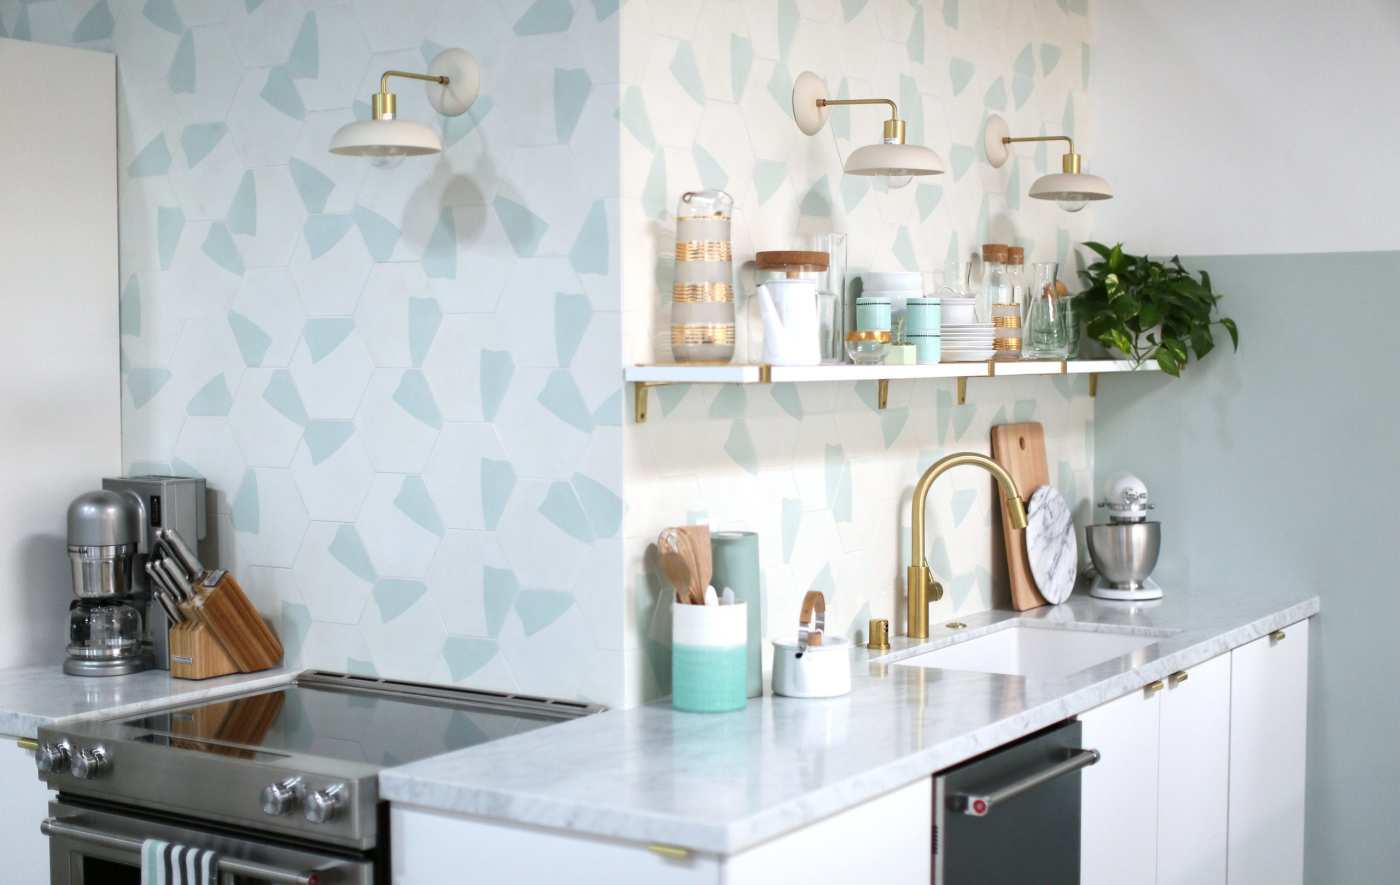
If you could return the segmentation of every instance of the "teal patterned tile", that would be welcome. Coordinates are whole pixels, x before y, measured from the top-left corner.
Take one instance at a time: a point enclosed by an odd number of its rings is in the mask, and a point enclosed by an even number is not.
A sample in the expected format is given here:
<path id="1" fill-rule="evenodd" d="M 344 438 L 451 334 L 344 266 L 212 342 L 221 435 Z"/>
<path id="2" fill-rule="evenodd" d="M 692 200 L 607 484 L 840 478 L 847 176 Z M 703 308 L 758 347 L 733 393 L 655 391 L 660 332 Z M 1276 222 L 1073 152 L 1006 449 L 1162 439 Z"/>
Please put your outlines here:
<path id="1" fill-rule="evenodd" d="M 885 448 L 889 449 L 897 442 L 907 424 L 910 411 L 906 406 L 882 410 L 880 414 L 880 425 Z"/>
<path id="2" fill-rule="evenodd" d="M 440 537 L 445 534 L 444 523 L 421 476 L 411 475 L 405 477 L 398 493 L 394 499 L 395 507 L 416 524 L 431 533 Z"/>
<path id="3" fill-rule="evenodd" d="M 528 36 L 563 32 L 569 29 L 574 13 L 574 8 L 570 0 L 536 0 L 514 24 L 513 30 L 517 35 Z"/>
<path id="4" fill-rule="evenodd" d="M 581 473 L 575 473 L 572 478 L 572 484 L 590 524 L 594 538 L 608 538 L 617 536 L 622 527 L 623 509 L 623 502 L 617 494 L 601 483 Z"/>
<path id="5" fill-rule="evenodd" d="M 553 87 L 554 115 L 557 135 L 560 143 L 568 143 L 572 137 L 592 88 L 592 82 L 586 70 L 581 68 L 559 68 L 554 70 Z"/>
<path id="6" fill-rule="evenodd" d="M 623 0 L 592 0 L 592 4 L 594 8 L 597 21 L 603 21 L 615 13 L 620 7 Z"/>
<path id="7" fill-rule="evenodd" d="M 841 445 L 829 445 L 825 445 L 825 483 L 828 508 L 832 511 L 834 518 L 840 522 L 849 522 L 852 517 L 853 500 L 852 495 L 852 479 L 850 463 Z"/>
<path id="8" fill-rule="evenodd" d="M 28 40 L 32 39 L 32 29 L 28 9 L 28 4 L 22 3 L 19 8 L 19 13 L 14 26 L 13 31 L 9 36 L 17 40 Z"/>
<path id="9" fill-rule="evenodd" d="M 521 204 L 499 195 L 492 204 L 499 221 L 502 225 L 516 255 L 520 257 L 530 257 L 534 255 L 549 226 L 543 219 Z"/>
<path id="10" fill-rule="evenodd" d="M 720 163 L 703 147 L 697 142 L 692 149 L 692 154 L 699 172 L 702 184 L 706 189 L 723 190 L 728 183 L 728 175 Z"/>
<path id="11" fill-rule="evenodd" d="M 105 40 L 111 37 L 114 30 L 115 22 L 107 0 L 99 0 L 80 20 L 74 30 L 72 37 L 74 42 L 87 42 Z"/>
<path id="12" fill-rule="evenodd" d="M 799 26 L 800 14 L 795 0 L 778 0 L 778 37 L 780 58 L 786 60 L 788 57 Z"/>
<path id="13" fill-rule="evenodd" d="M 1034 88 L 1034 82 L 1033 78 L 1022 76 L 1018 74 L 1013 77 L 1012 88 L 1012 94 L 1015 108 L 1019 110 L 1025 105 L 1031 94 Z"/>
<path id="14" fill-rule="evenodd" d="M 455 279 L 457 272 L 457 247 L 455 218 L 451 207 L 444 207 L 439 215 L 438 221 L 430 238 L 422 258 L 423 272 L 431 279 Z"/>
<path id="15" fill-rule="evenodd" d="M 477 100 L 467 112 L 455 117 L 450 117 L 442 119 L 444 147 L 452 147 L 476 129 L 487 117 L 495 105 L 495 98 L 490 95 L 479 96 Z"/>
<path id="16" fill-rule="evenodd" d="M 222 123 L 202 123 L 185 126 L 181 136 L 181 145 L 186 157 L 188 167 L 194 168 L 212 151 L 227 134 L 227 126 Z"/>
<path id="17" fill-rule="evenodd" d="M 336 350 L 354 329 L 354 323 L 352 319 L 345 317 L 308 318 L 303 329 L 303 335 L 307 345 L 309 355 L 314 364 Z"/>
<path id="18" fill-rule="evenodd" d="M 234 527 L 239 532 L 256 534 L 260 531 L 261 517 L 259 498 L 259 491 L 256 472 L 251 469 L 247 469 L 232 502 L 232 519 Z"/>
<path id="19" fill-rule="evenodd" d="M 592 308 L 587 296 L 580 294 L 556 293 L 554 309 L 554 335 L 558 365 L 566 368 L 570 366 L 592 318 Z"/>
<path id="20" fill-rule="evenodd" d="M 319 258 L 335 246 L 348 232 L 354 223 L 349 215 L 313 215 L 308 217 L 303 226 L 303 231 L 307 242 L 309 254 L 312 259 Z"/>
<path id="21" fill-rule="evenodd" d="M 483 523 L 487 530 L 496 530 L 516 483 L 516 475 L 513 466 L 507 461 L 483 458 L 480 465 L 480 477 Z"/>
<path id="22" fill-rule="evenodd" d="M 868 0 L 841 0 L 841 4 L 844 21 L 848 23 L 854 20 L 867 5 Z"/>
<path id="23" fill-rule="evenodd" d="M 575 603 L 572 594 L 563 591 L 526 589 L 521 591 L 516 597 L 514 608 L 521 621 L 526 636 L 532 635 L 549 626 L 568 610 Z"/>
<path id="24" fill-rule="evenodd" d="M 983 101 L 984 106 L 994 111 L 1005 111 L 1007 107 L 1007 93 L 1004 79 L 999 77 L 990 84 L 984 94 Z"/>
<path id="25" fill-rule="evenodd" d="M 949 75 L 954 97 L 960 94 L 971 81 L 975 73 L 975 66 L 973 62 L 964 58 L 954 57 L 949 61 Z"/>
<path id="26" fill-rule="evenodd" d="M 918 270 L 917 258 L 914 252 L 913 240 L 906 226 L 902 225 L 898 228 L 892 248 L 892 252 L 905 270 L 913 271 Z"/>
<path id="27" fill-rule="evenodd" d="M 381 578 L 374 586 L 371 594 L 378 608 L 381 623 L 389 623 L 409 609 L 415 603 L 427 593 L 427 586 L 422 581 L 385 578 Z"/>
<path id="28" fill-rule="evenodd" d="M 318 26 L 315 12 L 308 12 L 304 18 L 292 48 L 286 69 L 290 77 L 298 79 L 316 79 L 320 73 Z"/>
<path id="29" fill-rule="evenodd" d="M 1027 43 L 1018 54 L 1013 64 L 1012 69 L 1014 75 L 1031 78 L 1035 77 L 1035 59 L 1033 46 Z"/>
<path id="30" fill-rule="evenodd" d="M 652 163 L 642 192 L 642 206 L 648 217 L 660 220 L 666 216 L 669 206 L 665 156 L 664 151 L 658 150 L 654 154 Z"/>
<path id="31" fill-rule="evenodd" d="M 483 570 L 483 606 L 488 634 L 493 637 L 498 635 L 520 589 L 519 583 L 514 573 L 510 570 L 486 566 Z"/>
<path id="32" fill-rule="evenodd" d="M 308 213 L 318 214 L 323 211 L 329 198 L 335 187 L 335 181 L 308 163 L 293 156 L 288 163 L 288 171 L 299 195 Z"/>
<path id="33" fill-rule="evenodd" d="M 702 106 L 705 101 L 705 91 L 693 48 L 689 41 L 678 41 L 669 71 L 684 91 L 696 102 Z"/>
<path id="34" fill-rule="evenodd" d="M 758 461 L 756 449 L 744 419 L 739 419 L 734 421 L 724 447 L 725 452 L 735 464 L 751 475 L 758 475 Z"/>
<path id="35" fill-rule="evenodd" d="M 341 525 L 337 529 L 329 549 L 331 556 L 354 575 L 367 582 L 376 582 L 377 575 L 370 558 L 356 528 L 352 525 Z"/>
<path id="36" fill-rule="evenodd" d="M 950 28 L 956 30 L 959 26 L 959 0 L 943 0 L 942 8 L 942 12 L 945 25 Z"/>
<path id="37" fill-rule="evenodd" d="M 925 144 L 923 103 L 917 81 L 912 77 L 901 73 L 899 80 L 900 84 L 900 96 L 899 105 L 902 116 L 906 124 L 906 135 L 908 143 Z"/>
<path id="38" fill-rule="evenodd" d="M 961 280 L 963 276 L 963 257 L 960 251 L 958 236 L 956 230 L 950 236 L 944 262 L 944 274 L 945 280 Z"/>
<path id="39" fill-rule="evenodd" d="M 775 66 L 767 84 L 767 91 L 774 102 L 784 114 L 791 114 L 791 94 L 793 86 L 792 76 L 785 65 L 780 62 Z"/>
<path id="40" fill-rule="evenodd" d="M 400 237 L 400 229 L 381 214 L 361 205 L 357 205 L 353 211 L 353 218 L 369 252 L 376 261 L 382 262 L 390 260 Z"/>
<path id="41" fill-rule="evenodd" d="M 1063 134 L 1072 138 L 1075 134 L 1075 122 L 1074 97 L 1071 93 L 1066 99 L 1065 107 L 1062 119 L 1061 129 Z"/>
<path id="42" fill-rule="evenodd" d="M 409 349 L 412 366 L 420 369 L 442 323 L 442 310 L 437 300 L 433 298 L 409 297 L 408 302 Z"/>
<path id="43" fill-rule="evenodd" d="M 1006 189 L 1007 208 L 1013 211 L 1019 210 L 1021 206 L 1022 195 L 1021 176 L 1021 160 L 1013 155 L 1010 159 L 1008 164 L 1009 172 Z M 1021 243 L 1026 255 L 1033 255 L 1030 244 Z"/>
<path id="44" fill-rule="evenodd" d="M 830 109 L 830 115 L 827 122 L 833 134 L 842 139 L 850 138 L 850 123 L 852 108 L 848 106 L 838 106 Z M 840 99 L 851 98 L 848 78 L 842 77 L 837 88 L 836 97 Z"/>
<path id="45" fill-rule="evenodd" d="M 319 465 L 341 448 L 354 434 L 354 425 L 352 421 L 344 420 L 313 420 L 306 425 L 304 436 L 313 465 Z"/>
<path id="46" fill-rule="evenodd" d="M 593 204 L 580 229 L 569 254 L 570 265 L 576 272 L 599 275 L 607 275 L 610 269 L 610 241 L 606 206 L 603 200 L 598 200 Z"/>
<path id="47" fill-rule="evenodd" d="M 270 70 L 260 96 L 266 103 L 294 120 L 304 120 L 306 115 L 305 106 L 295 84 L 286 68 L 278 67 Z"/>
<path id="48" fill-rule="evenodd" d="M 591 543 L 594 539 L 593 532 L 583 508 L 575 491 L 567 482 L 555 481 L 549 487 L 539 509 L 540 513 L 563 532 L 583 543 Z"/>
<path id="49" fill-rule="evenodd" d="M 233 398 L 225 378 L 222 373 L 215 376 L 194 394 L 187 405 L 186 412 L 190 416 L 209 417 L 226 417 L 232 409 Z"/>
<path id="50" fill-rule="evenodd" d="M 1049 43 L 1043 43 L 1040 47 L 1040 59 L 1041 71 L 1043 75 L 1048 77 L 1056 68 L 1062 56 L 1062 51 L 1059 46 Z"/>
<path id="51" fill-rule="evenodd" d="M 209 258 L 226 271 L 240 277 L 244 269 L 243 262 L 236 244 L 225 223 L 216 221 L 210 227 L 201 249 Z"/>
<path id="52" fill-rule="evenodd" d="M 977 406 L 970 395 L 966 403 L 952 409 L 953 415 L 953 432 L 954 444 L 964 442 L 967 434 L 972 425 L 977 413 Z"/>
<path id="53" fill-rule="evenodd" d="M 165 31 L 178 36 L 183 34 L 185 30 L 184 24 L 175 6 L 174 0 L 146 0 L 143 9 L 143 14 L 149 21 Z"/>
<path id="54" fill-rule="evenodd" d="M 230 310 L 227 315 L 228 322 L 245 365 L 252 367 L 260 366 L 273 342 L 271 336 L 253 321 L 238 312 Z"/>
<path id="55" fill-rule="evenodd" d="M 421 371 L 415 369 L 405 371 L 393 395 L 393 400 L 406 412 L 426 425 L 435 429 L 441 429 L 442 417 L 428 382 Z"/>
<path id="56" fill-rule="evenodd" d="M 255 177 L 253 171 L 246 171 L 230 205 L 226 218 L 226 223 L 231 233 L 249 236 L 257 236 L 257 198 Z"/>
<path id="57" fill-rule="evenodd" d="M 469 678 L 475 674 L 495 657 L 498 651 L 496 640 L 470 637 L 448 636 L 444 642 L 442 656 L 453 682 L 460 682 Z"/>
<path id="58" fill-rule="evenodd" d="M 797 385 L 788 383 L 771 384 L 771 393 L 774 400 L 788 415 L 797 420 L 801 421 L 805 415 Z"/>
<path id="59" fill-rule="evenodd" d="M 936 209 L 941 201 L 943 194 L 943 188 L 939 185 L 926 184 L 920 183 L 916 188 L 915 195 L 921 221 L 926 221 Z"/>
<path id="60" fill-rule="evenodd" d="M 953 523 L 955 528 L 960 527 L 966 519 L 977 499 L 978 491 L 971 489 L 961 489 L 954 492 L 951 503 Z"/>
<path id="61" fill-rule="evenodd" d="M 844 175 L 841 180 L 840 188 L 844 210 L 849 213 L 855 209 L 870 190 L 872 177 L 863 175 Z"/>
<path id="62" fill-rule="evenodd" d="M 1037 404 L 1036 400 L 1030 399 L 1024 399 L 1015 401 L 1013 408 L 1013 421 L 1017 423 L 1022 423 L 1034 420 L 1037 412 Z"/>
<path id="63" fill-rule="evenodd" d="M 752 67 L 754 56 L 754 51 L 752 43 L 747 37 L 736 34 L 731 34 L 730 41 L 730 61 L 731 87 L 734 101 L 739 103 L 742 99 Z"/>
<path id="64" fill-rule="evenodd" d="M 126 376 L 127 387 L 136 408 L 140 409 L 148 402 L 168 383 L 172 376 L 168 370 L 161 368 L 137 368 L 127 371 Z"/>
<path id="65" fill-rule="evenodd" d="M 950 150 L 950 159 L 954 180 L 959 181 L 971 167 L 975 159 L 975 153 L 969 145 L 953 144 Z"/>
<path id="66" fill-rule="evenodd" d="M 648 150 L 656 149 L 656 141 L 641 89 L 636 86 L 630 86 L 625 90 L 617 115 L 624 127 Z"/>
<path id="67" fill-rule="evenodd" d="M 819 591 L 828 599 L 832 599 L 836 592 L 835 582 L 830 563 L 828 561 L 817 574 L 809 586 L 808 591 Z"/>
<path id="68" fill-rule="evenodd" d="M 775 160 L 760 160 L 755 161 L 753 176 L 756 194 L 761 204 L 766 203 L 769 198 L 775 194 L 787 177 L 787 167 L 784 162 Z"/>
<path id="69" fill-rule="evenodd" d="M 347 656 L 346 661 L 346 672 L 359 676 L 374 678 L 380 675 L 373 661 Z M 386 751 L 386 758 L 392 760 L 387 764 L 402 764 L 401 761 L 393 760 L 391 754 Z"/>
<path id="70" fill-rule="evenodd" d="M 618 427 L 622 426 L 623 406 L 623 393 L 620 387 L 604 401 L 593 413 L 593 419 L 595 426 L 606 427 Z"/>
<path id="71" fill-rule="evenodd" d="M 488 421 L 494 420 L 513 376 L 515 366 L 511 354 L 507 351 L 496 351 L 483 349 L 480 358 L 480 391 L 484 418 Z"/>
<path id="72" fill-rule="evenodd" d="M 592 416 L 571 374 L 563 369 L 552 372 L 538 396 L 538 401 L 548 410 L 562 421 L 585 433 L 591 432 L 593 428 Z"/>
<path id="73" fill-rule="evenodd" d="M 172 158 L 163 133 L 157 135 L 140 150 L 128 166 L 127 170 L 129 176 L 136 178 L 166 174 L 170 168 Z"/>
<path id="74" fill-rule="evenodd" d="M 307 606 L 281 601 L 277 628 L 284 647 L 284 660 L 290 662 L 303 660 L 303 646 L 312 622 L 310 611 Z"/>
<path id="75" fill-rule="evenodd" d="M 808 190 L 801 200 L 799 211 L 802 216 L 827 218 L 832 216 L 832 196 L 828 176 L 821 176 Z"/>
<path id="76" fill-rule="evenodd" d="M 916 10 L 908 37 L 906 41 L 906 50 L 910 61 L 919 64 L 923 64 L 925 60 L 925 18 L 924 9 L 921 4 Z"/>
<path id="77" fill-rule="evenodd" d="M 292 422 L 304 427 L 309 423 L 310 419 L 303 401 L 289 371 L 282 368 L 273 372 L 263 393 L 263 398 L 272 408 Z"/>
<path id="78" fill-rule="evenodd" d="M 708 414 L 711 419 L 734 419 L 743 417 L 745 413 L 747 404 L 746 393 L 742 385 L 721 385 L 718 392 L 711 404 Z"/>
<path id="79" fill-rule="evenodd" d="M 791 562 L 803 515 L 802 501 L 796 499 L 784 498 L 782 502 L 782 541 L 783 561 L 786 565 Z"/>
<path id="80" fill-rule="evenodd" d="M 140 336 L 142 327 L 142 317 L 139 278 L 133 273 L 122 288 L 119 298 L 119 320 L 120 334 L 126 336 Z"/>
<path id="81" fill-rule="evenodd" d="M 1089 86 L 1091 67 L 1091 46 L 1087 43 L 1081 43 L 1081 88 L 1087 91 Z"/>

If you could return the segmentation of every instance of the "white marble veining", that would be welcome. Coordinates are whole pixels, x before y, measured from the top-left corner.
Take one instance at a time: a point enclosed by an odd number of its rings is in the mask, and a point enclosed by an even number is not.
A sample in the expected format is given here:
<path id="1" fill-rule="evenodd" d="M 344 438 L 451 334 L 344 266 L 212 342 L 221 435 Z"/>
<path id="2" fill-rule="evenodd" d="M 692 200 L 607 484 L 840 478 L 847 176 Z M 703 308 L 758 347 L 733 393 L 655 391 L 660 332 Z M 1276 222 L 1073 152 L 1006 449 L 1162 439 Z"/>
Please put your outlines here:
<path id="1" fill-rule="evenodd" d="M 1028 523 L 1025 535 L 1026 552 L 1032 574 L 1042 596 L 1051 604 L 1060 604 L 1068 598 L 1074 588 L 1078 566 L 1075 527 L 1069 506 L 1062 494 L 1053 486 L 1046 485 L 1038 488 L 1030 498 L 1028 506 Z"/>
<path id="2" fill-rule="evenodd" d="M 1272 587 L 1223 586 L 1175 592 L 1152 604 L 1109 603 L 1076 594 L 1067 604 L 1024 613 L 992 612 L 965 618 L 966 630 L 933 629 L 933 644 L 896 639 L 893 650 L 880 658 L 862 650 L 856 656 L 852 694 L 832 700 L 801 700 L 767 696 L 732 715 L 679 714 L 663 703 L 612 711 L 382 772 L 380 793 L 388 799 L 431 809 L 646 843 L 665 843 L 703 852 L 732 854 L 862 802 L 1096 706 L 1317 613 L 1318 597 Z M 1149 646 L 1058 680 L 899 666 L 893 661 L 985 632 L 1014 617 L 1036 627 L 1106 628 L 1158 638 Z"/>
<path id="3" fill-rule="evenodd" d="M 58 665 L 0 670 L 0 736 L 34 738 L 39 727 L 59 721 L 105 718 L 180 705 L 210 698 L 288 682 L 298 671 L 281 668 L 249 674 L 239 674 L 199 681 L 175 679 L 165 670 L 150 670 L 126 676 L 100 677 L 75 677 L 64 674 Z"/>

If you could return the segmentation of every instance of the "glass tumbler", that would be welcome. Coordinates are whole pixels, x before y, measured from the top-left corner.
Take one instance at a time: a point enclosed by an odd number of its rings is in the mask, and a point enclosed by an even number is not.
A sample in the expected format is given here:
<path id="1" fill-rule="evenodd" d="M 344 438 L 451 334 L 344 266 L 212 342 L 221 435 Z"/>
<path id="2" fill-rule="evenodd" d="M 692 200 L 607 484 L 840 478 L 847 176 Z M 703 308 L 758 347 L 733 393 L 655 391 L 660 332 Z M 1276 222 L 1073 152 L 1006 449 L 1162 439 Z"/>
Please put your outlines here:
<path id="1" fill-rule="evenodd" d="M 1033 279 L 1023 332 L 1023 357 L 1031 359 L 1066 359 L 1070 355 L 1071 339 L 1071 320 L 1067 298 L 1059 294 L 1056 287 L 1058 262 L 1038 262 L 1033 265 Z"/>

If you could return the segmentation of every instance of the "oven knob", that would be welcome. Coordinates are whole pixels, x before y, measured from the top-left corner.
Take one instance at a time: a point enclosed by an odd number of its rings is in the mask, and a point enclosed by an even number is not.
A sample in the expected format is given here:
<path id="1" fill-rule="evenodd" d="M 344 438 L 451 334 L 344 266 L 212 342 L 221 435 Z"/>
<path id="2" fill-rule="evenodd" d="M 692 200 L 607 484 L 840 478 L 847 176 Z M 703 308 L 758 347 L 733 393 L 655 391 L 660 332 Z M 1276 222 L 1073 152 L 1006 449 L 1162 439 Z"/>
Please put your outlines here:
<path id="1" fill-rule="evenodd" d="M 78 750 L 73 756 L 70 764 L 72 774 L 76 777 L 82 779 L 92 779 L 101 775 L 110 769 L 112 764 L 110 757 L 101 745 Z"/>
<path id="2" fill-rule="evenodd" d="M 44 743 L 37 748 L 35 755 L 37 769 L 41 773 L 61 773 L 68 769 L 70 761 L 69 744 L 65 741 L 49 743 Z"/>
<path id="3" fill-rule="evenodd" d="M 346 800 L 346 787 L 342 784 L 333 784 L 323 789 L 308 793 L 305 799 L 305 819 L 311 823 L 320 824 L 331 820 Z"/>
<path id="4" fill-rule="evenodd" d="M 288 814 L 292 811 L 302 790 L 302 779 L 298 777 L 293 777 L 278 782 L 265 787 L 261 795 L 261 806 L 264 813 L 273 816 L 280 816 Z"/>

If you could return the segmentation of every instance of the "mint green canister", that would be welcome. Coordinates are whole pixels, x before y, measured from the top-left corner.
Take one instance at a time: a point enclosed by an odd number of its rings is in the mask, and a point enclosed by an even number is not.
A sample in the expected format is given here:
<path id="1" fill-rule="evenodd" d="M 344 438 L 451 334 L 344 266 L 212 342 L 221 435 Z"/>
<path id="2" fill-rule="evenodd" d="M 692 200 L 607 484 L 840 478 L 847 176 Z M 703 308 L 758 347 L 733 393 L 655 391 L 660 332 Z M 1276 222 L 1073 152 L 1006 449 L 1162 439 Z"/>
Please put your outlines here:
<path id="1" fill-rule="evenodd" d="M 711 536 L 713 568 L 712 583 L 720 593 L 726 588 L 734 590 L 736 601 L 748 605 L 747 645 L 748 655 L 747 690 L 748 697 L 761 697 L 763 693 L 762 644 L 764 633 L 761 622 L 763 609 L 759 557 L 759 537 L 757 533 L 744 531 L 714 531 Z"/>
<path id="2" fill-rule="evenodd" d="M 748 606 L 742 603 L 727 605 L 697 605 L 674 602 L 672 612 L 672 706 L 677 710 L 700 713 L 717 713 L 741 710 L 747 705 L 747 644 Z"/>

